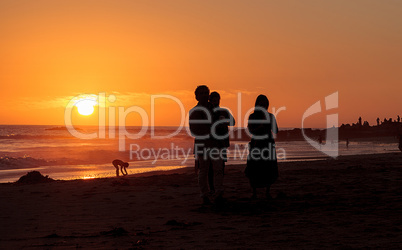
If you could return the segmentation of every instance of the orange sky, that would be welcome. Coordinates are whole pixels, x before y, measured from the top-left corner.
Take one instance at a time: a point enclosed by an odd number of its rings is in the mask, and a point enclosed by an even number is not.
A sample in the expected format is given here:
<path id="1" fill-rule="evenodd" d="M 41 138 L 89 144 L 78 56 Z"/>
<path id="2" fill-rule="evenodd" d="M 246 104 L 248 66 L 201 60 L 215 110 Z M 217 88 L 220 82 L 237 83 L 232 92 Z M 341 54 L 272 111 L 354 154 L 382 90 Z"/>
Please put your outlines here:
<path id="1" fill-rule="evenodd" d="M 243 119 L 246 111 L 252 107 L 258 94 L 266 94 L 274 108 L 287 107 L 277 117 L 280 127 L 300 127 L 303 114 L 308 107 L 335 91 L 339 91 L 339 108 L 331 112 L 339 112 L 339 123 L 356 122 L 359 116 L 373 124 L 377 116 L 395 119 L 398 114 L 402 117 L 402 72 L 400 68 L 402 57 L 402 1 L 347 0 L 325 1 L 236 1 L 134 1 L 71 0 L 67 1 L 26 1 L 0 0 L 0 96 L 2 103 L 0 110 L 0 124 L 64 124 L 64 109 L 70 99 L 80 94 L 96 94 L 103 92 L 116 95 L 115 106 L 138 106 L 150 114 L 150 96 L 154 94 L 169 94 L 179 98 L 187 111 L 195 104 L 193 93 L 195 87 L 202 83 L 222 93 L 221 104 L 230 108 L 236 118 Z M 180 120 L 178 104 L 168 100 L 157 100 L 155 108 L 155 125 L 178 125 Z M 75 124 L 97 124 L 97 112 L 89 116 L 81 116 L 75 111 L 72 119 Z M 308 118 L 304 124 L 310 127 L 325 127 L 325 112 Z M 134 113 L 127 116 L 127 125 L 141 125 L 140 116 Z M 237 92 L 242 93 L 242 113 L 238 112 Z"/>

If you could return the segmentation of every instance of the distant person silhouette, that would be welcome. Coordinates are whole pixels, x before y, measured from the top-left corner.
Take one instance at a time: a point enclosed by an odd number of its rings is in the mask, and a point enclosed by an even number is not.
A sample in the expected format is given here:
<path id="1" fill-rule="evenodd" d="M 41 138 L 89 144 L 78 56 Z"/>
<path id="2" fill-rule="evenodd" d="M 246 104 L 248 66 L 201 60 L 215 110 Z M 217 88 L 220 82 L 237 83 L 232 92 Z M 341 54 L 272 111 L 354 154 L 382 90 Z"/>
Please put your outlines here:
<path id="1" fill-rule="evenodd" d="M 221 157 L 217 157 L 214 153 L 219 146 L 215 140 L 211 137 L 212 119 L 212 111 L 208 101 L 209 101 L 209 89 L 206 85 L 201 85 L 196 88 L 195 93 L 196 100 L 198 101 L 197 105 L 189 111 L 189 126 L 191 134 L 195 137 L 194 142 L 195 170 L 198 171 L 198 182 L 202 199 L 204 204 L 210 204 L 208 178 L 209 167 L 212 166 L 214 174 L 214 184 L 215 190 L 214 199 L 217 204 L 221 203 L 223 199 L 222 195 L 224 190 L 223 185 L 223 167 L 222 169 L 223 160 Z"/>
<path id="2" fill-rule="evenodd" d="M 213 135 L 213 138 L 217 143 L 219 149 L 222 149 L 222 155 L 223 157 L 222 168 L 224 172 L 225 162 L 227 162 L 227 149 L 230 145 L 229 136 L 229 130 L 228 126 L 235 126 L 235 120 L 231 114 L 227 109 L 220 107 L 220 95 L 217 91 L 211 92 L 209 100 L 210 106 L 212 109 L 212 116 L 213 122 L 216 126 L 212 127 L 212 135 L 216 134 L 219 138 Z M 214 176 L 213 167 L 209 167 L 208 178 L 209 186 L 211 193 L 215 193 L 214 182 Z"/>
<path id="3" fill-rule="evenodd" d="M 256 189 L 266 187 L 266 197 L 268 200 L 272 199 L 270 192 L 270 187 L 278 179 L 278 169 L 275 145 L 274 134 L 277 134 L 278 128 L 275 116 L 267 111 L 269 104 L 268 98 L 264 95 L 259 95 L 256 100 L 254 112 L 248 117 L 248 129 L 252 136 L 249 146 L 249 154 L 247 160 L 247 166 L 245 172 L 246 175 L 249 179 L 251 187 L 253 191 L 252 199 L 257 197 Z"/>
<path id="4" fill-rule="evenodd" d="M 127 175 L 128 174 L 126 169 L 129 165 L 129 163 L 128 162 L 124 162 L 118 159 L 116 159 L 112 161 L 113 166 L 116 168 L 116 175 L 118 178 L 119 174 L 119 167 L 120 165 L 120 170 L 123 176 Z"/>
<path id="5" fill-rule="evenodd" d="M 349 147 L 349 139 L 347 137 L 346 142 L 346 146 L 348 150 Z"/>
<path id="6" fill-rule="evenodd" d="M 402 153 L 402 135 L 400 135 L 399 138 L 399 146 L 398 147 Z"/>
<path id="7" fill-rule="evenodd" d="M 362 125 L 362 118 L 360 117 L 359 116 L 358 123 L 361 127 Z"/>

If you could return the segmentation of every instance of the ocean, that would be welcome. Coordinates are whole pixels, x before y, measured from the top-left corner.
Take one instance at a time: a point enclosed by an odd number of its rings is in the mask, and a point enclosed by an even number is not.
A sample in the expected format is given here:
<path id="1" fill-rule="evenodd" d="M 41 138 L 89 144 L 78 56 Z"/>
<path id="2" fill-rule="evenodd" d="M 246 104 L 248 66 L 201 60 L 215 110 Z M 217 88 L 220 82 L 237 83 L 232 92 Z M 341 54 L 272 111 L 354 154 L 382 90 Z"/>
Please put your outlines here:
<path id="1" fill-rule="evenodd" d="M 77 126 L 76 131 L 81 136 L 93 135 L 94 139 L 81 139 L 74 136 L 63 126 L 41 125 L 0 125 L 0 183 L 13 182 L 23 175 L 30 171 L 36 170 L 54 179 L 68 180 L 75 179 L 84 179 L 115 176 L 115 169 L 111 163 L 114 159 L 120 159 L 129 162 L 128 174 L 133 174 L 154 171 L 175 169 L 194 166 L 194 159 L 192 154 L 193 144 L 193 139 L 188 133 L 187 128 L 169 127 L 150 127 L 143 131 L 143 136 L 135 136 L 142 131 L 140 127 L 125 127 L 126 131 L 115 130 L 111 132 L 106 128 L 100 130 L 97 126 Z M 313 147 L 305 141 L 278 141 L 276 146 L 278 161 L 298 161 L 327 158 L 325 154 Z M 379 143 L 364 141 L 355 141 L 351 140 L 348 149 L 345 142 L 340 141 L 337 149 L 340 155 L 348 155 L 399 152 L 397 143 Z M 247 155 L 247 142 L 241 141 L 231 141 L 228 156 L 228 164 L 238 165 L 245 164 Z M 127 131 L 127 135 L 122 133 Z"/>

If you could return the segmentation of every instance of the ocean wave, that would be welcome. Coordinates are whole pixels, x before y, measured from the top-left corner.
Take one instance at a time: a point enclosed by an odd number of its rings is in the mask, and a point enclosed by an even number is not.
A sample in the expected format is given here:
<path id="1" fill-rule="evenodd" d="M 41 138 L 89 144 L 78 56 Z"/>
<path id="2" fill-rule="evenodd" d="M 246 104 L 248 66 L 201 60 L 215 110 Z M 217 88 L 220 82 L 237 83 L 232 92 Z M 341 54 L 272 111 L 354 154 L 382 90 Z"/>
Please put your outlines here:
<path id="1" fill-rule="evenodd" d="M 61 131 L 68 131 L 68 128 L 65 126 L 56 126 L 58 127 L 45 128 L 45 130 L 47 130 L 54 131 L 52 130 Z M 83 129 L 75 127 L 73 129 L 77 131 L 79 131 L 83 130 Z M 69 128 L 71 128 L 70 126 Z"/>
<path id="2" fill-rule="evenodd" d="M 69 139 L 74 138 L 73 136 L 69 136 L 51 135 L 26 135 L 14 134 L 10 134 L 8 135 L 2 135 L 1 134 L 0 139 L 12 139 L 10 140 L 17 139 L 15 140 L 22 139 L 26 139 L 30 140 L 39 139 Z"/>
<path id="3" fill-rule="evenodd" d="M 9 169 L 30 168 L 34 168 L 40 166 L 47 166 L 52 165 L 56 163 L 56 161 L 51 161 L 43 159 L 39 159 L 33 158 L 29 156 L 17 157 L 2 156 L 1 158 L 0 156 L 0 169 L 2 170 Z"/>

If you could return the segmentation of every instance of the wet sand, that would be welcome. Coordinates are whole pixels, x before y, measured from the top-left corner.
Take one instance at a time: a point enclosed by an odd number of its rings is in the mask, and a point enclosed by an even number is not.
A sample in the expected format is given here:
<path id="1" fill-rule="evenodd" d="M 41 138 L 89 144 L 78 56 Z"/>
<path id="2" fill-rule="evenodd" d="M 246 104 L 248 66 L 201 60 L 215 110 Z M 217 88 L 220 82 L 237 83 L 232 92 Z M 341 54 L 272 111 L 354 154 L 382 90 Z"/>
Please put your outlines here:
<path id="1" fill-rule="evenodd" d="M 167 172 L 150 173 L 125 177 L 68 181 L 56 181 L 51 183 L 26 185 L 10 184 L 0 184 L 0 249 L 28 248 L 33 249 L 82 248 L 127 249 L 146 248 L 200 249 L 245 248 L 251 249 L 308 248 L 373 248 L 396 249 L 402 246 L 402 153 L 374 155 L 348 156 L 327 160 L 279 163 L 280 178 L 272 187 L 273 201 L 269 202 L 264 199 L 264 192 L 261 188 L 258 200 L 250 200 L 251 191 L 243 172 L 245 166 L 227 166 L 225 171 L 226 203 L 223 207 L 201 205 L 196 178 L 191 168 Z"/>

